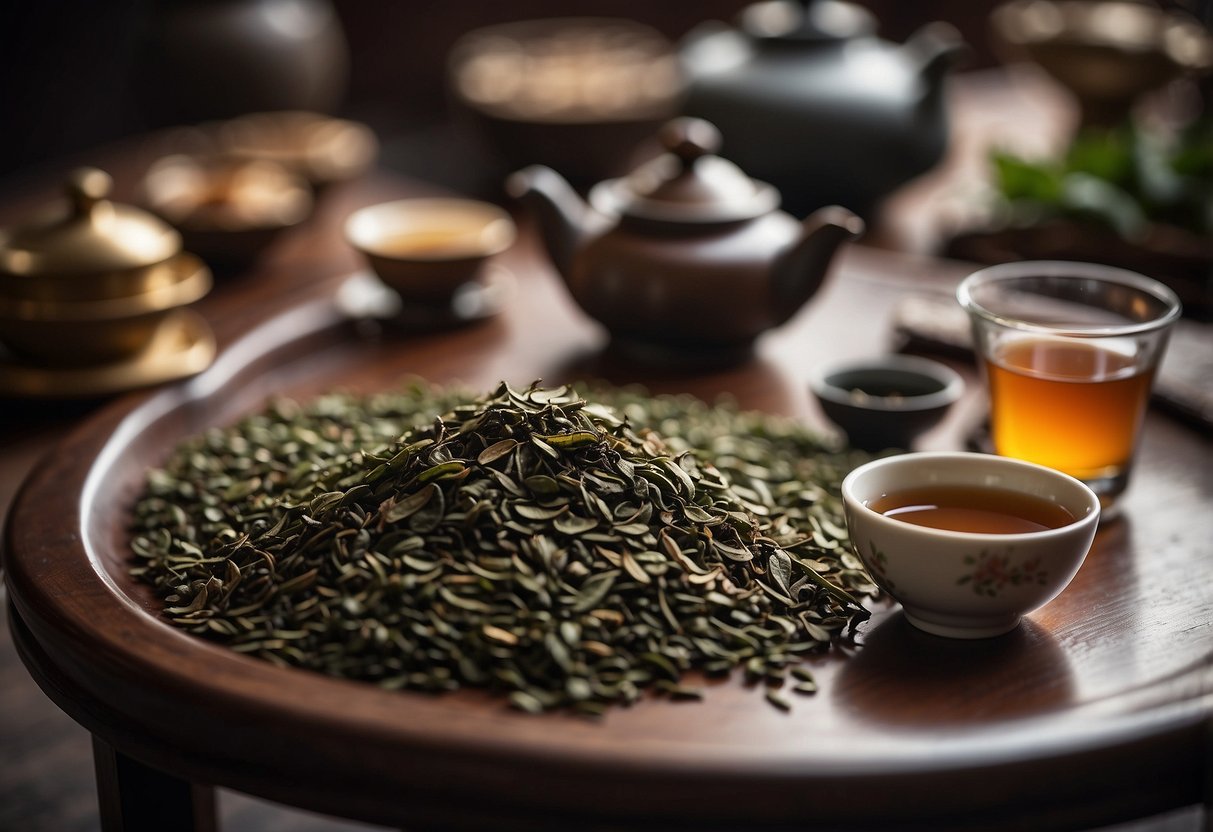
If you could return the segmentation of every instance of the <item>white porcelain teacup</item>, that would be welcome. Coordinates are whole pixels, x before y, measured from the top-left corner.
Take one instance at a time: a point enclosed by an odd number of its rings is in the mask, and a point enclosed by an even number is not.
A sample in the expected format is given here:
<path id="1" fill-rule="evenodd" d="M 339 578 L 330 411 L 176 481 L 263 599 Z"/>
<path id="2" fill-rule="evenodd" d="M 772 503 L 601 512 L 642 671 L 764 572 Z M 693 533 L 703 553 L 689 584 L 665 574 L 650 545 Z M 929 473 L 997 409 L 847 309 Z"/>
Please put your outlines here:
<path id="1" fill-rule="evenodd" d="M 1023 615 L 1046 604 L 1062 592 L 1080 568 L 1093 541 L 1100 514 L 1100 500 L 1086 485 L 1059 471 L 1014 459 L 975 453 L 914 453 L 875 460 L 852 471 L 843 482 L 842 491 L 852 545 L 878 585 L 900 603 L 909 622 L 930 633 L 957 638 L 980 638 L 998 635 L 1016 627 Z M 890 495 L 930 486 L 953 486 L 968 490 L 997 489 L 1040 498 L 1068 513 L 1073 520 L 1057 527 L 1017 533 L 982 533 L 919 526 L 881 513 L 872 506 Z"/>

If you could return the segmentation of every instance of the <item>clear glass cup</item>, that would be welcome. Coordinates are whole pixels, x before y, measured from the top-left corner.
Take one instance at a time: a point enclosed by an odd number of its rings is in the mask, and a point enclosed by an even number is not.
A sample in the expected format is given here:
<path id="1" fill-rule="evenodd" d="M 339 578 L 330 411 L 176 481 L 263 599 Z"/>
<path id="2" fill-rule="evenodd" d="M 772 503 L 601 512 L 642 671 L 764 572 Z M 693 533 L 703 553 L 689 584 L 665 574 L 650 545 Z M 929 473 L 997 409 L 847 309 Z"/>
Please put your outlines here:
<path id="1" fill-rule="evenodd" d="M 1060 470 L 1086 483 L 1099 496 L 1107 514 L 1127 487 L 1155 373 L 1165 350 L 1170 328 L 1180 315 L 1181 305 L 1173 291 L 1157 281 L 1129 271 L 1101 265 L 1054 261 L 1029 261 L 994 266 L 974 273 L 961 283 L 957 295 L 961 306 L 968 312 L 989 395 L 991 439 L 997 454 L 1023 459 Z"/>

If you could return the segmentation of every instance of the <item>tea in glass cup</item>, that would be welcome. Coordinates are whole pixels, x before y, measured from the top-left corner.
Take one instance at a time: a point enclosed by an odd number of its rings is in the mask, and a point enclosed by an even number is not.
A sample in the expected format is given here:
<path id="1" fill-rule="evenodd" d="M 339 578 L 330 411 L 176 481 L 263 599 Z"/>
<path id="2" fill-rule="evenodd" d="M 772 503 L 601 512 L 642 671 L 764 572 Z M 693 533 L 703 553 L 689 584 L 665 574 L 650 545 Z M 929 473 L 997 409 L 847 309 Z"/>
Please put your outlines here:
<path id="1" fill-rule="evenodd" d="M 1178 297 L 1163 284 L 1130 271 L 1094 264 L 1046 261 L 1003 264 L 979 271 L 962 282 L 957 297 L 969 316 L 989 391 L 991 437 L 995 452 L 1061 470 L 1088 484 L 1106 507 L 1111 507 L 1127 485 L 1154 377 L 1165 349 L 1169 330 L 1182 311 Z"/>

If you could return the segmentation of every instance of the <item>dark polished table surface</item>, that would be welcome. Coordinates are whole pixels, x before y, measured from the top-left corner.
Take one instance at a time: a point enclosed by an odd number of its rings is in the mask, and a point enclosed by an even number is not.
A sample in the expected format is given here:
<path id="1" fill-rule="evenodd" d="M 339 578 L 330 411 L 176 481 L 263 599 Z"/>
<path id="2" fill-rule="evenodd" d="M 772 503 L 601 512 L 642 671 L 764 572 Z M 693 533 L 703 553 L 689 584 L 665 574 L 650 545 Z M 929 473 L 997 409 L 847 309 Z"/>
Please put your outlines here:
<path id="1" fill-rule="evenodd" d="M 9 517 L 6 538 L 14 638 L 30 671 L 53 701 L 95 735 L 102 812 L 109 828 L 208 827 L 212 785 L 333 814 L 414 828 L 591 828 L 781 828 L 810 825 L 903 828 L 1083 828 L 1151 815 L 1201 803 L 1209 795 L 1213 632 L 1213 442 L 1161 413 L 1151 413 L 1124 518 L 1102 528 L 1086 564 L 1067 592 L 1006 637 L 971 644 L 942 640 L 913 631 L 891 604 L 877 604 L 853 655 L 816 664 L 823 692 L 788 716 L 773 711 L 738 683 L 713 687 L 702 706 L 647 701 L 598 722 L 514 714 L 482 696 L 416 697 L 269 667 L 184 638 L 156 620 L 152 602 L 124 579 L 120 514 L 140 476 L 178 437 L 249 409 L 275 388 L 303 396 L 336 386 L 381 390 L 406 373 L 487 388 L 498 380 L 600 378 L 710 397 L 728 391 L 745 406 L 788 414 L 824 431 L 829 427 L 807 394 L 807 376 L 826 361 L 892 349 L 890 320 L 898 299 L 910 294 L 946 295 L 967 269 L 961 264 L 855 246 L 841 255 L 824 289 L 786 327 L 763 338 L 752 362 L 721 370 L 674 370 L 628 363 L 604 349 L 606 336 L 570 302 L 528 229 L 500 263 L 515 275 L 515 293 L 502 316 L 477 326 L 438 334 L 390 333 L 374 339 L 336 321 L 329 298 L 359 263 L 340 239 L 339 222 L 356 206 L 431 189 L 382 171 L 326 195 L 315 218 L 269 253 L 252 273 L 224 279 L 197 307 L 219 336 L 222 370 L 198 383 L 84 404 L 5 401 L 0 442 L 0 502 L 7 505 L 27 471 L 36 469 Z M 981 388 L 970 367 L 960 364 L 971 392 L 920 448 L 960 448 L 982 416 Z M 118 148 L 106 164 L 127 187 L 149 151 Z M 0 206 L 0 221 L 23 212 L 24 198 Z M 146 805 L 149 788 L 168 796 L 163 807 Z M 107 482 L 106 494 L 85 489 L 90 476 Z M 197 716 L 182 733 L 182 709 Z"/>

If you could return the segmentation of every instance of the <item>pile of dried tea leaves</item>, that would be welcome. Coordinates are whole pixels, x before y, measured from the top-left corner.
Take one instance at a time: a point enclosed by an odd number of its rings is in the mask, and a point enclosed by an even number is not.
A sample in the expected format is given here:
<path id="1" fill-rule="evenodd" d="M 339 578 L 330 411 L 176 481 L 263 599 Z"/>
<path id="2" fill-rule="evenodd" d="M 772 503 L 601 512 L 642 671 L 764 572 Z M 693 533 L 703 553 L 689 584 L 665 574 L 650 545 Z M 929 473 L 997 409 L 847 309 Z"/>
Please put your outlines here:
<path id="1" fill-rule="evenodd" d="M 325 396 L 305 408 L 285 400 L 229 428 L 214 429 L 179 448 L 163 469 L 152 472 L 135 512 L 134 572 L 161 592 L 174 625 L 275 663 L 377 682 L 385 687 L 435 691 L 471 686 L 504 692 L 514 706 L 533 712 L 567 706 L 592 715 L 611 703 L 632 702 L 647 686 L 687 699 L 699 694 L 683 682 L 687 670 L 724 674 L 741 667 L 751 680 L 763 681 L 772 704 L 788 706 L 778 690 L 791 673 L 796 692 L 816 689 L 799 657 L 826 649 L 867 613 L 856 598 L 877 591 L 848 548 L 837 486 L 860 457 L 832 449 L 793 422 L 682 397 L 650 397 L 635 391 L 602 391 L 585 398 L 569 388 L 514 390 L 503 384 L 487 398 L 419 385 L 376 397 Z"/>

